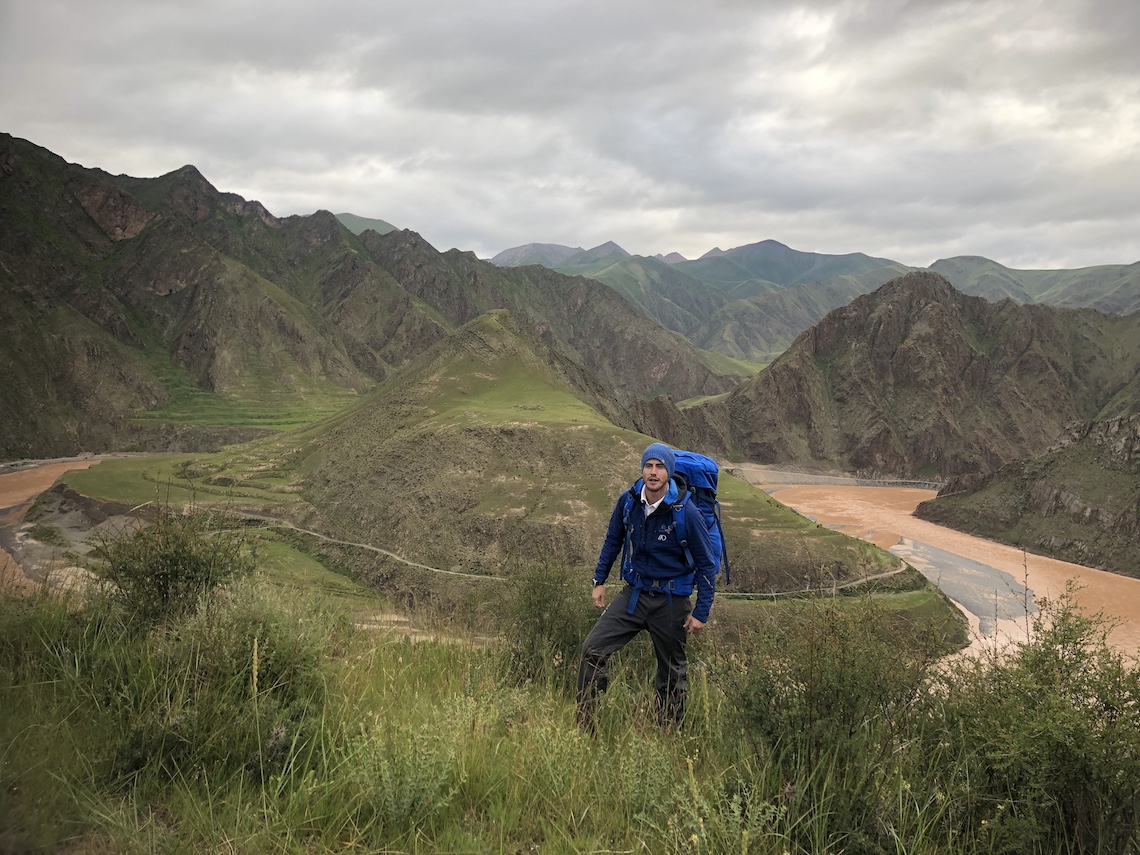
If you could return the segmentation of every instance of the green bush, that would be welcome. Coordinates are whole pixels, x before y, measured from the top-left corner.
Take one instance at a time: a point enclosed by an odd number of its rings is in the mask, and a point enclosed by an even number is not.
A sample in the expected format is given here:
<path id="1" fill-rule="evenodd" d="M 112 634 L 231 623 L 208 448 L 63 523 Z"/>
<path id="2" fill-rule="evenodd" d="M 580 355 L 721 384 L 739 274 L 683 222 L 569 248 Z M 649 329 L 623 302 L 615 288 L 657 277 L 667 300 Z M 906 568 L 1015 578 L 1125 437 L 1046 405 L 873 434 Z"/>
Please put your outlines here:
<path id="1" fill-rule="evenodd" d="M 1140 844 L 1140 669 L 1107 644 L 1107 625 L 1078 611 L 1070 592 L 1054 601 L 1038 600 L 1039 610 L 1033 621 L 1031 639 L 1007 654 L 963 661 L 946 676 L 946 732 L 955 736 L 968 758 L 951 784 L 963 832 L 972 835 L 993 852 L 1049 850 L 1062 840 L 1071 852 L 1135 852 Z"/>
<path id="2" fill-rule="evenodd" d="M 1056 601 L 1041 600 L 1028 642 L 940 662 L 931 644 L 893 625 L 869 605 L 853 610 L 819 603 L 779 627 L 747 637 L 739 650 L 717 663 L 718 680 L 756 757 L 779 769 L 785 798 L 777 804 L 791 817 L 800 817 L 792 837 L 808 851 L 878 852 L 905 843 L 908 851 L 944 851 L 970 853 L 1137 852 L 1140 845 L 1140 669 L 1107 644 L 1107 625 L 1081 613 L 1069 595 Z"/>
<path id="3" fill-rule="evenodd" d="M 195 612 L 202 598 L 216 588 L 251 573 L 253 565 L 246 548 L 247 540 L 245 533 L 228 525 L 224 515 L 202 510 L 179 513 L 166 506 L 160 506 L 155 521 L 145 527 L 104 540 L 95 551 L 96 564 L 93 569 L 97 577 L 107 583 L 133 620 L 148 626 L 169 618 L 175 618 Z"/>
<path id="4" fill-rule="evenodd" d="M 543 565 L 523 567 L 512 575 L 517 580 L 502 609 L 502 632 L 506 642 L 506 672 L 519 681 L 548 680 L 567 691 L 575 684 L 581 645 L 597 616 L 597 611 L 592 605 L 589 588 L 582 573 Z"/>
<path id="5" fill-rule="evenodd" d="M 877 608 L 872 601 L 828 600 L 813 601 L 775 625 L 744 635 L 739 650 L 716 665 L 716 681 L 728 697 L 728 708 L 736 710 L 743 733 L 758 757 L 771 759 L 783 776 L 791 802 L 783 805 L 790 814 L 813 817 L 799 829 L 805 846 L 842 849 L 850 853 L 879 852 L 896 820 L 891 815 L 892 788 L 906 754 L 901 749 L 929 723 L 932 692 L 931 666 L 941 649 L 939 639 L 920 635 Z"/>
<path id="6" fill-rule="evenodd" d="M 922 637 L 892 620 L 869 600 L 856 604 L 828 600 L 816 601 L 778 625 L 746 635 L 736 661 L 744 666 L 721 671 L 722 681 L 752 740 L 766 746 L 793 743 L 812 756 L 831 749 L 867 741 L 867 748 L 889 740 L 927 690 L 929 667 L 938 654 L 937 639 Z"/>
<path id="7" fill-rule="evenodd" d="M 112 780 L 129 779 L 141 773 L 155 774 L 160 782 L 182 773 L 240 769 L 262 774 L 281 769 L 295 749 L 309 739 L 325 698 L 324 653 L 328 638 L 323 623 L 306 626 L 305 621 L 258 601 L 239 599 L 155 629 L 134 648 L 121 652 L 119 661 L 105 663 L 102 678 L 92 688 L 102 702 L 118 708 L 118 739 L 110 775 Z"/>

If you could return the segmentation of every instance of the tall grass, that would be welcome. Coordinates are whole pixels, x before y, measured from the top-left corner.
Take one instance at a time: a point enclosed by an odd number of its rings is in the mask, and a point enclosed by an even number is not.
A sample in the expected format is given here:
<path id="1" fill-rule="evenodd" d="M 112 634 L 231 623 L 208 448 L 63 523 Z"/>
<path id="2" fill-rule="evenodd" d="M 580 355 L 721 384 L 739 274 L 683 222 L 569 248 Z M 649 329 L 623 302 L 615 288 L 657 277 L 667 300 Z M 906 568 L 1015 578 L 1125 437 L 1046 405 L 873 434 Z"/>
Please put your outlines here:
<path id="1" fill-rule="evenodd" d="M 51 591 L 0 600 L 0 848 L 131 852 L 206 851 L 854 853 L 1137 852 L 1137 786 L 1140 773 L 1140 702 L 1136 668 L 1106 647 L 1100 627 L 1065 600 L 1043 606 L 1032 641 L 1004 655 L 940 662 L 931 644 L 878 613 L 872 600 L 856 610 L 822 602 L 777 626 L 758 626 L 729 648 L 712 635 L 694 640 L 688 716 L 679 731 L 665 732 L 654 723 L 649 645 L 635 643 L 615 658 L 612 686 L 601 704 L 597 736 L 577 729 L 569 673 L 585 594 L 548 567 L 525 576 L 514 596 L 499 606 L 501 644 L 420 641 L 394 633 L 356 631 L 343 611 L 282 607 L 251 582 L 215 590 L 202 610 L 139 627 L 115 601 L 69 599 Z"/>

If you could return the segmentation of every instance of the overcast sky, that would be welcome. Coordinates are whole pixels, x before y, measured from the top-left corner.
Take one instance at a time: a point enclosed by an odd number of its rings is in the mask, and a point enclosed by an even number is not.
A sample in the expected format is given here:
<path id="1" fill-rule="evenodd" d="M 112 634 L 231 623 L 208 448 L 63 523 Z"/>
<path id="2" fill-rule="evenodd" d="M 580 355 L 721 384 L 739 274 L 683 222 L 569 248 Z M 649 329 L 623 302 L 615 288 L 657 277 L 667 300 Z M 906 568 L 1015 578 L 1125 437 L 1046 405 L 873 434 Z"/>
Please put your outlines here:
<path id="1" fill-rule="evenodd" d="M 149 178 L 193 163 L 217 188 L 259 200 L 278 216 L 325 209 L 379 218 L 419 232 L 436 247 L 472 250 L 484 257 L 530 241 L 590 247 L 611 239 L 636 254 L 680 252 L 688 257 L 771 238 L 803 251 L 862 252 L 921 266 L 951 255 L 982 255 L 1019 269 L 1140 262 L 1140 4 L 1135 0 L 1025 0 L 794 2 L 790 0 L 271 0 L 0 0 L 0 130 L 28 139 L 82 165 Z"/>

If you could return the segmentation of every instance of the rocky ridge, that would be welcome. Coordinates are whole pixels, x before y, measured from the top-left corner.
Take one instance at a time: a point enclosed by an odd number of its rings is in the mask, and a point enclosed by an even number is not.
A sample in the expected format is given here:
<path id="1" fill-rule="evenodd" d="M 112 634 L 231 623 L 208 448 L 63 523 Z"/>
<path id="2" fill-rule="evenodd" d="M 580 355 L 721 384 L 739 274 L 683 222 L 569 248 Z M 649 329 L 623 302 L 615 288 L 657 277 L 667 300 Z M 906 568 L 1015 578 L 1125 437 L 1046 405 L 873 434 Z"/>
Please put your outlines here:
<path id="1" fill-rule="evenodd" d="M 869 474 L 952 476 L 993 471 L 1009 461 L 1045 451 L 1069 422 L 1094 419 L 1114 408 L 1137 406 L 1131 397 L 1125 405 L 1120 397 L 1134 383 L 1140 360 L 1140 316 L 1115 317 L 1088 310 L 1064 310 L 1016 304 L 1008 300 L 995 304 L 959 293 L 940 275 L 920 270 L 905 275 L 831 313 L 800 337 L 764 372 L 740 385 L 723 401 L 700 406 L 727 409 L 729 434 L 719 440 L 726 453 L 762 463 L 794 462 Z"/>

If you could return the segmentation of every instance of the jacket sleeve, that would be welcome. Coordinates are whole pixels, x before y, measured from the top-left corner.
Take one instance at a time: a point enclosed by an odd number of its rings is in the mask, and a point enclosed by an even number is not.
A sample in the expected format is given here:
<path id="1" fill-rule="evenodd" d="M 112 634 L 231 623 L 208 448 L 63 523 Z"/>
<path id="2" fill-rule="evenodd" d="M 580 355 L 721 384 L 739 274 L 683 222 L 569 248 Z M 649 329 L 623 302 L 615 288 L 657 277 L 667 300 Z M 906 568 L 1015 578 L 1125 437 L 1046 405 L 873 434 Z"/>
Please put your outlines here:
<path id="1" fill-rule="evenodd" d="M 709 536 L 704 517 L 692 501 L 688 501 L 685 505 L 687 539 L 696 567 L 695 576 L 697 596 L 692 613 L 693 617 L 703 623 L 707 623 L 714 598 L 719 556 L 715 555 Z"/>
<path id="2" fill-rule="evenodd" d="M 628 493 L 623 492 L 619 497 L 613 510 L 606 535 L 593 576 L 593 582 L 595 586 L 603 584 L 608 577 L 612 565 L 622 551 L 625 537 L 624 510 L 629 498 Z"/>

